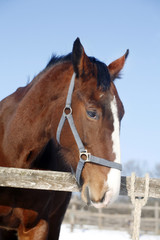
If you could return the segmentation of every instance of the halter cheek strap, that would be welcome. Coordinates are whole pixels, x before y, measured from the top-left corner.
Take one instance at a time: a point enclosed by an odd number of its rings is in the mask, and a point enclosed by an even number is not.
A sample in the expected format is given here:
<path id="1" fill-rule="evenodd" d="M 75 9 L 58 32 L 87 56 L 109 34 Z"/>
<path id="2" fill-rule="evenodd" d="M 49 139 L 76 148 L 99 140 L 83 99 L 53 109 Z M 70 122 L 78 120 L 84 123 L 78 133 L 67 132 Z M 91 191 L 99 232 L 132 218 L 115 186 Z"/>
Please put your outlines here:
<path id="1" fill-rule="evenodd" d="M 74 137 L 79 150 L 79 154 L 80 158 L 79 162 L 77 166 L 76 173 L 76 180 L 80 187 L 81 184 L 81 174 L 85 163 L 92 163 L 104 166 L 111 168 L 114 168 L 119 170 L 122 171 L 122 165 L 118 163 L 107 160 L 102 158 L 96 157 L 87 152 L 82 142 L 75 126 L 72 114 L 72 110 L 71 106 L 72 96 L 74 88 L 75 79 L 76 75 L 77 74 L 73 73 L 70 84 L 66 101 L 65 109 L 64 107 L 63 113 L 58 126 L 56 136 L 57 141 L 60 145 L 60 137 L 63 126 L 66 119 L 67 119 Z M 85 158 L 85 160 L 82 159 Z"/>

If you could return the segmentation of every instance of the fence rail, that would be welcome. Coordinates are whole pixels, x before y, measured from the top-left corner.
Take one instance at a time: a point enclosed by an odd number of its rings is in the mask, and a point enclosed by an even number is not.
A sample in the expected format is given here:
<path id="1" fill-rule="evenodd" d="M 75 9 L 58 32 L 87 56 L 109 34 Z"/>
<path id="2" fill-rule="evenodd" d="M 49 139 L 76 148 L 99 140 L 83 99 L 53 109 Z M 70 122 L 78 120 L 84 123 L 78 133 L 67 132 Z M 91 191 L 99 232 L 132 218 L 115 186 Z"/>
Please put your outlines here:
<path id="1" fill-rule="evenodd" d="M 133 209 L 133 205 L 128 202 L 125 203 L 117 202 L 113 204 L 109 207 L 102 209 L 94 209 L 91 207 L 87 208 L 83 206 L 83 204 L 77 196 L 72 198 L 64 218 L 64 223 L 69 224 L 72 232 L 75 226 L 75 225 L 81 227 L 81 229 L 83 225 L 88 225 L 96 227 L 100 229 L 123 230 L 127 231 L 130 233 L 132 232 L 133 220 L 133 215 L 132 217 Z M 146 232 L 151 232 L 156 234 L 160 234 L 160 202 L 156 201 L 152 201 L 151 205 L 147 205 L 143 207 L 141 221 L 141 231 Z"/>
<path id="2" fill-rule="evenodd" d="M 50 171 L 35 170 L 29 169 L 12 168 L 0 167 L 0 186 L 3 187 L 9 187 L 22 188 L 33 189 L 50 190 L 54 190 L 74 192 L 78 192 L 79 190 L 74 176 L 70 173 Z M 158 198 L 160 198 L 160 179 L 158 179 L 150 178 L 149 189 L 149 197 Z M 130 197 L 130 187 L 131 177 L 121 177 L 121 188 L 120 195 L 129 195 Z M 137 179 L 136 177 L 135 188 L 135 194 L 139 196 L 143 196 L 144 191 L 145 179 L 143 178 L 138 177 Z"/>
<path id="3" fill-rule="evenodd" d="M 47 171 L 27 169 L 14 168 L 0 167 L 0 187 L 24 188 L 27 189 L 52 190 L 60 191 L 79 192 L 79 188 L 78 187 L 74 176 L 70 173 L 61 172 Z M 129 213 L 121 215 L 114 213 L 114 215 L 108 213 L 108 212 L 104 214 L 100 209 L 98 213 L 91 213 L 91 216 L 87 215 L 82 208 L 79 212 L 79 208 L 77 211 L 76 205 L 73 205 L 72 213 L 70 209 L 67 210 L 66 219 L 69 213 L 69 217 L 72 228 L 75 223 L 75 219 L 78 219 L 78 215 L 82 219 L 79 219 L 79 224 L 85 223 L 89 225 L 90 221 L 94 225 L 96 221 L 96 225 L 98 224 L 99 228 L 103 228 L 103 225 L 108 228 L 113 228 L 113 225 L 118 226 L 119 222 L 127 226 L 127 230 L 132 224 L 132 217 L 131 212 L 133 207 L 126 205 L 126 207 L 131 210 Z M 154 217 L 154 218 L 149 217 L 144 219 L 142 215 L 142 228 L 146 229 L 150 229 L 152 225 L 158 235 L 160 222 L 159 218 L 160 214 L 160 210 L 157 204 L 154 209 L 150 206 L 149 208 L 154 211 Z M 160 198 L 160 179 L 150 178 L 149 185 L 149 197 L 156 198 Z M 131 177 L 121 177 L 121 186 L 120 195 L 126 195 L 130 196 L 131 186 Z M 137 177 L 135 181 L 135 196 L 141 197 L 145 196 L 144 195 L 145 178 Z M 116 227 L 116 229 L 123 229 L 124 226 L 120 227 Z"/>

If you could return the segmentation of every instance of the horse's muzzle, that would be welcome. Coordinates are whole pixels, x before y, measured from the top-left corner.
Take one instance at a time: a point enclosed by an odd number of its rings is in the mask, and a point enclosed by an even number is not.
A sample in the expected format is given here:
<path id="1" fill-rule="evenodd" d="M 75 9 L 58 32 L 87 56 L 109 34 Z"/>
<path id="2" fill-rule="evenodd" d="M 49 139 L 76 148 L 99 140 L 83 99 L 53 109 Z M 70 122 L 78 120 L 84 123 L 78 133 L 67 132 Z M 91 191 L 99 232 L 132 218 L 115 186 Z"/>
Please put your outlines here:
<path id="1" fill-rule="evenodd" d="M 91 191 L 88 185 L 83 189 L 81 190 L 85 192 L 82 193 L 82 198 L 85 203 L 89 206 L 91 205 L 95 207 L 96 208 L 100 208 L 107 207 L 109 204 L 113 202 L 113 192 L 110 190 L 106 191 L 101 197 L 93 197 L 93 194 L 92 196 Z"/>

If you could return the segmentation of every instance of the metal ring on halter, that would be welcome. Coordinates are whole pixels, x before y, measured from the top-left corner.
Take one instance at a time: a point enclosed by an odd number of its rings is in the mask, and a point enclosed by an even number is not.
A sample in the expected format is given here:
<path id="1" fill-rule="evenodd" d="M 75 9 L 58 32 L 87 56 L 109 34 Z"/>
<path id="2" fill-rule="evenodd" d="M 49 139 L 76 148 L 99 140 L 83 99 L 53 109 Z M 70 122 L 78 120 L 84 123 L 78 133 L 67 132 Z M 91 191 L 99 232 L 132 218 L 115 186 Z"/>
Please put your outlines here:
<path id="1" fill-rule="evenodd" d="M 66 117 L 72 114 L 72 110 L 71 106 L 68 105 L 67 104 L 63 110 L 63 113 L 65 117 Z M 69 111 L 67 114 L 66 111 Z"/>
<path id="2" fill-rule="evenodd" d="M 90 162 L 90 158 L 89 160 L 91 154 L 87 152 L 87 150 L 83 151 L 81 151 L 80 154 L 80 158 L 84 160 L 86 161 L 84 162 Z M 84 158 L 85 156 L 85 160 Z"/>

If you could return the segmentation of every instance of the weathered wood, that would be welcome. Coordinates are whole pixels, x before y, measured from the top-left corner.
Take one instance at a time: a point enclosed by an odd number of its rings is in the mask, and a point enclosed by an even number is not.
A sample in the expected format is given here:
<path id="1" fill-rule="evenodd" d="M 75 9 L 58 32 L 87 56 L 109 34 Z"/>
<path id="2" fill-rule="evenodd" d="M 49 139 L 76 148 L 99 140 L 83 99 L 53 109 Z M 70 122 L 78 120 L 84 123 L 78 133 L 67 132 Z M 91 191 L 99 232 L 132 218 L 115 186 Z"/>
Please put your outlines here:
<path id="1" fill-rule="evenodd" d="M 23 188 L 32 189 L 51 190 L 75 192 L 79 191 L 74 176 L 73 177 L 71 173 L 60 172 L 48 171 L 36 170 L 28 169 L 12 168 L 0 167 L 0 186 L 3 187 L 8 187 Z"/>
<path id="2" fill-rule="evenodd" d="M 32 189 L 51 190 L 75 192 L 79 191 L 75 178 L 71 173 L 48 171 L 36 170 L 28 169 L 12 168 L 0 167 L 0 186 L 3 187 L 8 187 L 23 188 Z M 149 197 L 158 198 L 160 198 L 160 179 L 156 179 L 150 178 L 150 184 Z M 123 195 L 129 195 L 130 197 L 130 187 L 131 177 L 122 177 L 121 180 L 121 190 L 120 194 Z M 146 178 L 138 178 L 140 177 L 136 178 L 135 187 L 136 195 L 139 196 L 143 196 L 144 191 L 145 179 Z"/>
<path id="3" fill-rule="evenodd" d="M 160 223 L 159 216 L 159 203 L 157 202 L 155 202 L 155 212 L 154 210 L 155 218 L 155 232 L 158 236 L 159 232 L 159 221 Z"/>
<path id="4" fill-rule="evenodd" d="M 132 219 L 131 212 L 133 208 L 133 205 L 131 205 L 129 199 L 124 203 L 118 201 L 114 203 L 106 208 L 101 209 L 101 211 L 92 207 L 86 207 L 79 198 L 78 199 L 77 195 L 73 196 L 70 202 L 69 206 L 65 215 L 64 222 L 68 224 L 70 224 L 70 215 L 74 219 L 74 223 L 72 220 L 72 231 L 76 224 L 76 227 L 81 224 L 90 226 L 99 227 L 103 229 L 118 230 L 128 231 L 132 225 L 133 224 Z M 159 213 L 160 209 L 159 211 L 159 206 L 160 205 L 156 204 L 154 205 L 144 206 L 142 210 L 141 223 L 141 230 L 143 231 L 152 233 L 159 234 L 160 220 L 160 219 L 157 214 L 153 213 L 157 211 L 157 208 Z M 149 204 L 154 204 L 152 203 L 156 201 L 150 201 Z M 74 206 L 76 205 L 77 206 L 73 208 L 73 204 Z"/>
<path id="5" fill-rule="evenodd" d="M 149 185 L 149 197 L 156 198 L 160 198 L 160 179 L 150 178 Z M 144 195 L 145 182 L 145 178 L 137 177 L 136 176 L 135 187 L 135 195 L 139 197 L 143 197 Z M 126 195 L 130 196 L 131 182 L 131 177 L 122 177 L 121 180 L 121 188 L 120 195 Z"/>

